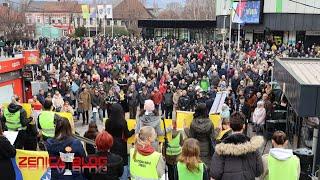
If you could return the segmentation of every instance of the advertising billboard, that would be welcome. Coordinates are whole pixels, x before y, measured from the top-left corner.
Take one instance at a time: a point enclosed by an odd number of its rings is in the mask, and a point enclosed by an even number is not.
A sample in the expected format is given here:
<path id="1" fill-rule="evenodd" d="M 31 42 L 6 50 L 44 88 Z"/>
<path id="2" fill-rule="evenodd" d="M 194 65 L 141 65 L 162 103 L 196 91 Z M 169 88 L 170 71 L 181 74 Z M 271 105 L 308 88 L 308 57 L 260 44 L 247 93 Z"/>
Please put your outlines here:
<path id="1" fill-rule="evenodd" d="M 249 24 L 259 24 L 261 20 L 261 18 L 262 12 L 261 14 L 262 5 L 260 0 L 254 1 L 245 1 L 247 0 L 239 2 L 233 2 L 232 5 L 232 13 L 233 21 L 234 23 Z"/>

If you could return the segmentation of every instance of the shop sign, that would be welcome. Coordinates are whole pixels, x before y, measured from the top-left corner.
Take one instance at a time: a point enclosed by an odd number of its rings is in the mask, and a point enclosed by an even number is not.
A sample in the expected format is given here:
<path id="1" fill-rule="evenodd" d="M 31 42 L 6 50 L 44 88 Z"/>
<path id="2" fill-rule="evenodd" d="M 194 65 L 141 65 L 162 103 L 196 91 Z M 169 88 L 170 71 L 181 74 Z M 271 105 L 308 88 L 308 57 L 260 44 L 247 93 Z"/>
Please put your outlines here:
<path id="1" fill-rule="evenodd" d="M 306 36 L 320 36 L 320 31 L 306 31 Z"/>
<path id="2" fill-rule="evenodd" d="M 2 83 L 8 81 L 14 80 L 19 78 L 21 77 L 20 70 L 16 71 L 14 71 L 0 74 L 0 83 Z"/>
<path id="3" fill-rule="evenodd" d="M 24 67 L 23 62 L 24 59 L 22 58 L 18 58 L 14 59 L 11 59 L 3 61 L 0 61 L 0 73 L 4 73 L 18 70 L 23 68 Z"/>

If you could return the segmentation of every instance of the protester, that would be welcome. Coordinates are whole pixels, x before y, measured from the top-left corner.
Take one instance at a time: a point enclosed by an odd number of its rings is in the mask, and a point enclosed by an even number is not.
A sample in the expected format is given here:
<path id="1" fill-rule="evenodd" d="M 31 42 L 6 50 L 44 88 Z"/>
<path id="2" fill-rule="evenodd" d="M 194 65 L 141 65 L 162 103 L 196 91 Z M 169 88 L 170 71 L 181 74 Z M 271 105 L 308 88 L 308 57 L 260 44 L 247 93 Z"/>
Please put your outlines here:
<path id="1" fill-rule="evenodd" d="M 86 86 L 82 86 L 82 92 L 80 93 L 78 103 L 79 101 L 79 107 L 78 107 L 80 111 L 82 113 L 83 123 L 82 122 L 83 126 L 85 123 L 88 124 L 89 118 L 89 111 L 91 103 L 91 96 Z"/>
<path id="2" fill-rule="evenodd" d="M 14 95 L 11 102 L 8 106 L 8 107 L 4 109 L 3 114 L 1 121 L 6 125 L 5 130 L 14 131 L 18 132 L 17 138 L 16 139 L 14 143 L 15 148 L 19 149 L 23 149 L 26 144 L 29 144 L 26 140 L 27 134 L 26 129 L 27 131 L 27 125 L 31 122 L 32 118 L 27 118 L 27 116 L 26 112 L 22 107 L 20 103 L 20 99 L 18 95 Z"/>
<path id="3" fill-rule="evenodd" d="M 129 115 L 130 119 L 136 119 L 137 109 L 138 103 L 139 105 L 138 98 L 138 94 L 135 89 L 134 85 L 131 85 L 129 88 L 127 95 L 128 101 L 129 111 Z"/>
<path id="4" fill-rule="evenodd" d="M 261 156 L 258 150 L 263 144 L 263 137 L 259 136 L 255 136 L 250 139 L 242 133 L 245 128 L 245 117 L 242 113 L 238 112 L 234 112 L 230 118 L 230 126 L 233 132 L 233 134 L 229 136 L 225 139 L 221 143 L 216 145 L 214 154 L 211 161 L 210 172 L 211 178 L 219 180 L 253 180 L 258 177 L 263 173 L 263 166 Z"/>
<path id="5" fill-rule="evenodd" d="M 163 158 L 161 154 L 156 151 L 152 145 L 156 139 L 157 135 L 153 127 L 147 126 L 143 126 L 139 131 L 136 136 L 136 140 L 135 145 L 130 151 L 130 167 L 131 179 L 135 180 L 136 179 L 160 179 L 165 174 L 165 170 L 166 166 Z M 143 164 L 144 166 L 139 165 Z"/>
<path id="6" fill-rule="evenodd" d="M 264 106 L 264 102 L 263 101 L 259 101 L 257 104 L 257 106 L 254 111 L 253 114 L 252 118 L 254 125 L 254 132 L 255 130 L 258 134 L 259 133 L 264 131 L 265 120 L 266 116 L 266 111 Z"/>
<path id="7" fill-rule="evenodd" d="M 60 91 L 55 91 L 55 95 L 54 93 L 52 100 L 52 104 L 54 108 L 54 109 L 56 112 L 60 112 L 64 104 L 64 101 L 60 93 L 58 92 Z"/>
<path id="8" fill-rule="evenodd" d="M 135 131 L 137 133 L 139 133 L 141 128 L 145 126 L 149 126 L 154 128 L 156 133 L 156 137 L 166 135 L 163 133 L 165 132 L 161 130 L 160 126 L 161 122 L 160 123 L 161 118 L 158 116 L 158 112 L 155 108 L 155 105 L 153 101 L 151 100 L 146 100 L 144 105 L 144 109 L 141 111 L 138 119 L 136 124 Z M 152 147 L 153 145 L 154 149 L 158 150 L 158 140 L 156 139 L 152 142 Z M 167 132 L 170 132 L 172 128 L 168 127 L 167 127 Z"/>
<path id="9" fill-rule="evenodd" d="M 69 119 L 67 119 L 63 117 L 59 117 L 56 121 L 55 125 L 55 131 L 54 138 L 51 138 L 46 141 L 46 148 L 48 152 L 51 159 L 59 159 L 60 155 L 60 153 L 74 153 L 74 157 L 86 158 L 86 154 L 81 142 L 73 137 L 72 134 L 71 126 L 68 120 Z M 64 176 L 65 170 L 61 172 L 59 169 L 55 168 L 51 168 L 51 179 L 70 180 L 68 179 L 80 180 L 85 179 L 82 174 L 83 173 L 79 172 L 72 171 L 72 165 L 68 167 L 65 169 L 70 168 L 72 175 L 68 176 Z"/>
<path id="10" fill-rule="evenodd" d="M 94 93 L 91 97 L 92 114 L 93 118 L 92 119 L 95 123 L 97 119 L 97 113 L 99 117 L 99 119 L 101 119 L 103 118 L 99 116 L 102 114 L 99 114 L 99 111 L 102 100 L 103 101 L 105 100 L 100 98 L 102 97 L 99 95 L 99 91 L 96 89 L 95 88 Z"/>
<path id="11" fill-rule="evenodd" d="M 222 118 L 230 119 L 228 118 L 230 118 L 230 112 L 229 108 L 227 104 L 223 104 L 221 109 L 220 116 Z"/>
<path id="12" fill-rule="evenodd" d="M 89 139 L 91 140 L 95 140 L 97 135 L 98 135 L 99 132 L 96 122 L 93 121 L 89 123 L 89 126 L 87 131 L 85 132 L 84 137 Z M 96 152 L 96 150 L 94 146 L 90 144 L 86 143 L 85 142 L 85 147 L 87 154 L 95 154 Z"/>
<path id="13" fill-rule="evenodd" d="M 135 129 L 130 130 L 129 132 L 127 122 L 125 119 L 125 115 L 121 105 L 117 103 L 111 106 L 109 119 L 106 121 L 105 126 L 105 130 L 113 136 L 113 145 L 111 148 L 111 152 L 121 156 L 123 161 L 123 174 L 120 179 L 122 180 L 126 180 L 127 179 L 129 175 L 128 168 L 128 157 L 127 144 L 126 139 L 130 137 L 135 134 Z"/>
<path id="14" fill-rule="evenodd" d="M 63 106 L 61 110 L 61 112 L 71 113 L 69 114 L 74 115 L 74 110 L 72 106 L 71 106 L 69 101 L 65 101 Z"/>
<path id="15" fill-rule="evenodd" d="M 172 136 L 172 140 L 168 142 L 168 145 L 164 144 L 162 152 L 166 160 L 166 164 L 168 168 L 168 176 L 170 180 L 173 179 L 177 179 L 176 168 L 178 160 L 178 158 L 182 151 L 183 139 L 183 133 L 174 129 L 173 128 Z"/>
<path id="16" fill-rule="evenodd" d="M 288 145 L 288 141 L 287 137 L 285 133 L 281 131 L 277 131 L 273 133 L 272 140 L 272 144 L 273 148 L 271 149 L 270 150 L 269 154 L 266 154 L 262 156 L 264 170 L 262 176 L 259 178 L 262 180 L 276 180 L 280 179 L 287 180 L 298 180 L 300 176 L 300 161 L 298 157 L 294 155 L 293 156 L 293 151 L 290 149 L 286 149 L 287 145 Z"/>
<path id="17" fill-rule="evenodd" d="M 117 180 L 122 176 L 123 172 L 123 168 L 122 159 L 120 156 L 110 152 L 110 150 L 113 144 L 113 138 L 108 132 L 104 131 L 100 132 L 95 139 L 95 142 L 97 147 L 97 151 L 94 155 L 90 155 L 86 158 L 89 160 L 92 158 L 105 158 L 106 162 L 105 167 L 100 167 L 100 166 L 97 168 L 105 168 L 101 170 L 103 172 L 94 172 L 90 171 L 85 173 L 86 178 L 89 180 Z"/>
<path id="18" fill-rule="evenodd" d="M 16 150 L 14 147 L 9 141 L 3 134 L 1 122 L 0 125 L 0 167 L 0 179 L 7 180 L 15 180 L 17 179 L 14 168 L 12 163 L 11 158 L 15 158 L 16 154 Z"/>
<path id="19" fill-rule="evenodd" d="M 168 119 L 172 119 L 173 105 L 173 92 L 172 94 L 171 89 L 168 88 L 165 94 L 164 95 L 164 99 L 163 97 L 164 101 L 163 100 L 164 107 L 163 105 L 164 109 L 162 109 L 162 112 L 165 112 L 165 118 Z"/>
<path id="20" fill-rule="evenodd" d="M 54 137 L 55 127 L 55 120 L 59 119 L 58 118 L 56 114 L 51 110 L 53 110 L 52 101 L 46 99 L 43 106 L 43 110 L 38 117 L 38 129 L 41 130 L 42 140 L 45 141 L 49 138 L 53 138 Z"/>
<path id="21" fill-rule="evenodd" d="M 191 101 L 189 96 L 187 96 L 187 92 L 188 91 L 184 90 L 183 89 L 182 94 L 179 98 L 178 103 L 178 109 L 182 111 L 189 111 L 191 106 Z"/>
<path id="22" fill-rule="evenodd" d="M 232 130 L 230 126 L 230 120 L 225 118 L 222 118 L 221 127 L 220 126 L 218 134 L 216 138 L 216 142 L 217 144 L 220 143 L 230 135 L 232 134 Z"/>
<path id="23" fill-rule="evenodd" d="M 191 138 L 190 139 L 186 139 L 183 144 L 182 151 L 182 153 L 177 164 L 177 179 L 182 180 L 188 179 L 201 180 L 208 180 L 209 178 L 206 165 L 201 161 L 200 154 L 199 142 L 195 139 Z"/>
<path id="24" fill-rule="evenodd" d="M 191 123 L 190 128 L 191 129 L 185 128 L 185 131 L 188 137 L 191 138 L 197 139 L 199 141 L 200 151 L 200 157 L 202 161 L 203 162 L 209 167 L 211 159 L 212 156 L 214 152 L 214 147 L 213 149 L 212 143 L 214 136 L 214 129 L 212 121 L 209 118 L 208 112 L 205 104 L 203 103 L 197 105 L 195 110 L 194 117 L 194 118 Z"/>

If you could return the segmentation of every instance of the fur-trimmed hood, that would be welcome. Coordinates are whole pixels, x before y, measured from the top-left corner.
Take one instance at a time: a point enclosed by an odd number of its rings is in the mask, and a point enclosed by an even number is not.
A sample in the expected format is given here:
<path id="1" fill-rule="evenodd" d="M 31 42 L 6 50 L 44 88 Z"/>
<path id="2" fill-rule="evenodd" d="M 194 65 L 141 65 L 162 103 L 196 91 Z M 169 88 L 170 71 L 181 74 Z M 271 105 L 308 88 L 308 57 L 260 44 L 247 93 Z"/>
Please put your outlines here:
<path id="1" fill-rule="evenodd" d="M 215 147 L 215 151 L 218 155 L 222 155 L 227 156 L 225 155 L 235 156 L 239 156 L 254 152 L 262 146 L 264 142 L 264 140 L 262 136 L 255 136 L 250 139 L 245 136 L 246 135 L 240 134 L 233 134 L 226 138 L 223 142 L 219 144 Z"/>

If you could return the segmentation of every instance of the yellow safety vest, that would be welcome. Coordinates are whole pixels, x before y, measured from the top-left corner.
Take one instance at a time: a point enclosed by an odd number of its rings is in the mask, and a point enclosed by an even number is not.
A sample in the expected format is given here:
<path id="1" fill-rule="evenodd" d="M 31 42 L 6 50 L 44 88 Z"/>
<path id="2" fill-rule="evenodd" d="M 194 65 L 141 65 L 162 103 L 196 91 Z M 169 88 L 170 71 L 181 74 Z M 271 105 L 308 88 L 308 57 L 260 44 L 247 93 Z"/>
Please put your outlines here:
<path id="1" fill-rule="evenodd" d="M 20 111 L 18 111 L 14 113 L 9 112 L 8 108 L 7 107 L 4 111 L 4 116 L 6 119 L 6 123 L 5 123 L 8 129 L 8 130 L 13 131 L 19 131 L 17 130 L 23 129 L 20 121 Z M 26 127 L 23 128 L 26 129 Z"/>
<path id="2" fill-rule="evenodd" d="M 135 159 L 133 158 L 134 152 L 134 148 L 130 149 L 130 167 L 131 179 L 134 180 L 157 180 L 159 179 L 157 169 L 157 165 L 161 156 L 161 154 L 155 151 L 151 155 L 145 156 L 142 155 L 137 152 L 136 151 L 136 155 Z"/>
<path id="3" fill-rule="evenodd" d="M 50 111 L 42 111 L 40 115 L 39 116 L 39 123 L 42 129 L 42 134 L 47 137 L 54 137 L 55 129 L 54 121 L 54 117 L 55 113 Z"/>
<path id="4" fill-rule="evenodd" d="M 199 163 L 198 165 L 199 171 L 193 172 L 189 171 L 186 166 L 186 164 L 179 162 L 178 161 L 177 165 L 179 180 L 183 180 L 187 179 L 194 180 L 201 180 L 203 179 L 204 165 L 203 163 Z"/>

